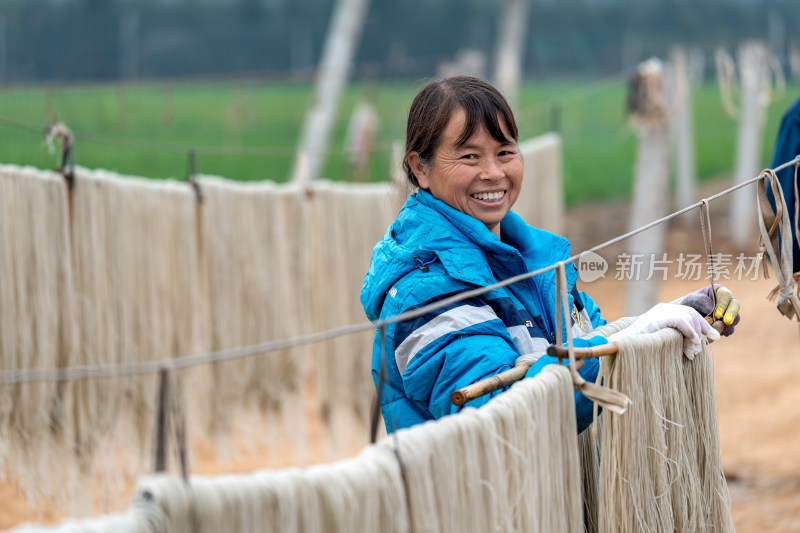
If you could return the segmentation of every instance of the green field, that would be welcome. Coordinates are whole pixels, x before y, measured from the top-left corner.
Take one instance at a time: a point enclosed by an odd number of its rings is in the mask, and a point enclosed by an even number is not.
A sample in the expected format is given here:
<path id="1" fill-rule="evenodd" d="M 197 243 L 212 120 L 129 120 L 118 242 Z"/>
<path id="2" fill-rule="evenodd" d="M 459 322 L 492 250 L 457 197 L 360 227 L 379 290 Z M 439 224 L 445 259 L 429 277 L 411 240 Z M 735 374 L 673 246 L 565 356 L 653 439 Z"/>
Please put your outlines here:
<path id="1" fill-rule="evenodd" d="M 109 85 L 22 88 L 0 91 L 0 119 L 40 128 L 56 117 L 79 135 L 75 149 L 77 164 L 153 178 L 183 178 L 187 173 L 187 148 L 196 148 L 198 172 L 234 179 L 286 181 L 292 169 L 294 149 L 312 93 L 311 85 L 246 81 L 208 83 L 145 83 L 125 86 Z M 564 139 L 564 172 L 566 197 L 569 204 L 625 197 L 630 192 L 636 139 L 625 117 L 625 89 L 622 80 L 601 83 L 588 81 L 529 83 L 522 89 L 517 115 L 522 140 L 544 132 L 556 124 Z M 693 97 L 698 173 L 702 180 L 728 174 L 734 166 L 737 122 L 724 113 L 715 84 L 694 89 Z M 376 151 L 371 162 L 371 180 L 388 179 L 391 143 L 403 139 L 407 109 L 420 83 L 393 83 L 381 85 L 376 92 L 380 123 Z M 21 130 L 0 122 L 0 162 L 54 167 L 57 156 L 48 152 L 38 131 Z M 324 175 L 334 180 L 349 180 L 349 169 L 342 148 L 351 110 L 366 93 L 364 86 L 354 85 L 348 90 L 340 110 Z M 771 103 L 763 141 L 763 165 L 768 165 L 780 116 L 797 96 L 799 87 L 791 85 L 781 99 Z M 246 153 L 224 154 L 244 148 Z"/>

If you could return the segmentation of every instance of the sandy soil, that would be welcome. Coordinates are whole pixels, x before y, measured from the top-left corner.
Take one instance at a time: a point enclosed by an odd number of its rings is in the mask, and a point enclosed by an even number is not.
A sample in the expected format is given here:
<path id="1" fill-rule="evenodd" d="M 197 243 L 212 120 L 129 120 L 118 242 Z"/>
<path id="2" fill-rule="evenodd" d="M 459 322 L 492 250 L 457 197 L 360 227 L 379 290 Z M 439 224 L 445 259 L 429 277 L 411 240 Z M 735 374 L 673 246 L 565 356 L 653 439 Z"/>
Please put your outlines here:
<path id="1" fill-rule="evenodd" d="M 724 470 L 729 482 L 735 524 L 739 533 L 772 532 L 800 532 L 800 381 L 800 329 L 797 322 L 786 320 L 765 297 L 774 285 L 774 278 L 767 281 L 733 280 L 725 282 L 741 302 L 743 318 L 733 337 L 724 339 L 713 345 Z M 583 209 L 570 215 L 568 236 L 575 244 L 574 249 L 584 249 L 624 230 L 626 217 L 624 206 L 604 206 Z M 279 452 L 262 445 L 243 450 L 224 461 L 215 458 L 208 444 L 197 447 L 192 460 L 192 473 L 243 472 L 257 468 L 279 466 L 296 454 Z M 25 520 L 53 521 L 63 514 L 52 506 L 38 511 L 31 511 L 17 489 L 9 483 L 0 483 L 0 528 L 6 528 Z M 625 283 L 614 279 L 613 260 L 618 248 L 602 254 L 613 263 L 605 278 L 583 286 L 604 309 L 604 315 L 611 318 L 622 316 Z M 702 241 L 698 240 L 699 231 L 691 219 L 688 226 L 675 225 L 670 232 L 668 247 L 673 260 L 679 252 L 702 253 Z M 320 424 L 313 407 L 313 398 L 307 398 L 309 444 L 304 453 L 310 462 L 319 462 L 343 451 L 331 452 L 322 441 Z M 670 300 L 698 288 L 702 282 L 671 278 L 660 287 L 661 300 Z M 714 203 L 714 251 L 733 253 L 724 231 L 724 221 L 719 215 L 724 206 Z M 337 422 L 344 436 L 344 450 L 352 449 L 365 433 Z M 720 183 L 709 186 L 713 191 L 721 188 Z"/>

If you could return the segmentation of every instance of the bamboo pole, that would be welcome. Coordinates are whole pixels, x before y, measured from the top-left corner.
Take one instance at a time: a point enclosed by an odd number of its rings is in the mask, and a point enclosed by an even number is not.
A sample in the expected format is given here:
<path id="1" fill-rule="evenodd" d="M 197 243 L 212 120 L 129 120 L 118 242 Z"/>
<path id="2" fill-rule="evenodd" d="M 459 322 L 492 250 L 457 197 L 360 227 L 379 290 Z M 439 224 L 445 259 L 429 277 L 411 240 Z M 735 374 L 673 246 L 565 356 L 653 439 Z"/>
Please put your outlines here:
<path id="1" fill-rule="evenodd" d="M 508 386 L 524 378 L 530 366 L 526 364 L 521 364 L 510 369 L 455 391 L 451 395 L 451 400 L 454 405 L 461 406 L 470 401 Z M 617 353 L 617 346 L 611 342 L 601 346 L 586 348 L 574 348 L 575 356 L 577 360 L 599 357 L 605 355 L 612 355 Z M 551 346 L 547 348 L 547 354 L 554 357 L 567 358 L 568 354 L 566 348 Z M 582 361 L 577 364 L 577 369 L 582 368 Z"/>
<path id="2" fill-rule="evenodd" d="M 529 364 L 520 364 L 510 369 L 455 391 L 451 395 L 451 401 L 454 405 L 461 406 L 470 401 L 508 386 L 524 378 L 530 366 Z M 581 360 L 617 354 L 618 348 L 616 344 L 610 342 L 599 346 L 580 348 L 574 348 L 574 355 L 577 360 L 576 371 L 584 366 Z M 569 358 L 567 347 L 552 345 L 545 350 L 547 355 L 561 359 Z M 717 332 L 721 332 L 724 326 L 722 320 L 715 320 L 710 316 L 706 316 L 705 319 Z"/>

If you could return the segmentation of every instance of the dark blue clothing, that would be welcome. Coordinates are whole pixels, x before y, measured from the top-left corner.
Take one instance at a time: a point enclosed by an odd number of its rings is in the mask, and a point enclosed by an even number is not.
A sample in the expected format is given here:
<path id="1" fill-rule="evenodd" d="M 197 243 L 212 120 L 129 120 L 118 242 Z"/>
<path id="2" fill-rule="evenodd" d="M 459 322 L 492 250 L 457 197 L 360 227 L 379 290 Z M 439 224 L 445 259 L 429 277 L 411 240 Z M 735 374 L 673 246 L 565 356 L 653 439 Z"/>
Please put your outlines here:
<path id="1" fill-rule="evenodd" d="M 800 98 L 788 110 L 783 116 L 779 130 L 773 155 L 771 166 L 773 168 L 795 158 L 800 152 Z M 781 185 L 785 201 L 788 208 L 793 234 L 793 272 L 800 272 L 800 247 L 798 243 L 799 237 L 795 231 L 795 212 L 798 199 L 795 195 L 795 167 L 791 166 L 778 172 L 777 176 Z M 775 200 L 769 187 L 767 187 L 767 196 L 774 209 Z"/>

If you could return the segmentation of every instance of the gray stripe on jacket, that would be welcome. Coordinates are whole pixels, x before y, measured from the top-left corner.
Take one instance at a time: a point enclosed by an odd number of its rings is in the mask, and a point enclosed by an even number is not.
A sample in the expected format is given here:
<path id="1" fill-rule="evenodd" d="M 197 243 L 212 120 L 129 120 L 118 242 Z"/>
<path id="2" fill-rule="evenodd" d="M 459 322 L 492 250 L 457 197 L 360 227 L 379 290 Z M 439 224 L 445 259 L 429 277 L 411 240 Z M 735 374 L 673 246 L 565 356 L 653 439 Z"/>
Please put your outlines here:
<path id="1" fill-rule="evenodd" d="M 459 331 L 471 326 L 498 319 L 498 317 L 489 305 L 479 307 L 465 304 L 446 311 L 419 327 L 404 340 L 395 351 L 395 359 L 401 375 L 405 372 L 408 365 L 416 354 L 421 350 L 438 339 L 448 334 Z"/>

